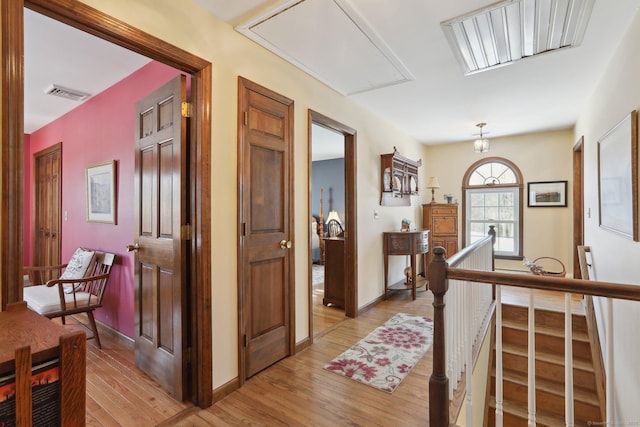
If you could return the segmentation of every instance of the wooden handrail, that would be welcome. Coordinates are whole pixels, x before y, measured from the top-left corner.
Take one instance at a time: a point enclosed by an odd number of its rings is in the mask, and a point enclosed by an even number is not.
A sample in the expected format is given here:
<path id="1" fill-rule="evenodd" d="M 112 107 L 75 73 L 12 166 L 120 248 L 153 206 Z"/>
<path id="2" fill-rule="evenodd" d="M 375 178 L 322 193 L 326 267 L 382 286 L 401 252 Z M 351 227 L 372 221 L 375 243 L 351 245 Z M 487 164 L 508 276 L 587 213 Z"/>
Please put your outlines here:
<path id="1" fill-rule="evenodd" d="M 472 282 L 511 286 L 531 289 L 548 290 L 635 301 L 640 301 L 640 287 L 634 285 L 575 279 L 560 277 L 472 270 L 451 267 L 445 257 L 447 252 L 441 246 L 433 249 L 434 256 L 428 269 L 429 286 L 434 296 L 433 304 L 434 312 L 433 368 L 429 383 L 429 424 L 434 427 L 449 427 L 449 403 L 447 391 L 449 380 L 446 375 L 446 364 L 444 312 L 445 305 L 444 298 L 447 292 L 449 279 L 459 280 L 463 282 Z M 451 265 L 456 265 L 486 241 L 488 237 L 475 243 L 452 257 L 450 261 Z"/>
<path id="2" fill-rule="evenodd" d="M 573 293 L 628 300 L 640 301 L 640 286 L 633 285 L 585 280 L 528 274 L 493 272 L 451 268 L 447 267 L 445 275 L 446 279 L 464 280 L 474 282 L 505 285 L 517 287 Z"/>

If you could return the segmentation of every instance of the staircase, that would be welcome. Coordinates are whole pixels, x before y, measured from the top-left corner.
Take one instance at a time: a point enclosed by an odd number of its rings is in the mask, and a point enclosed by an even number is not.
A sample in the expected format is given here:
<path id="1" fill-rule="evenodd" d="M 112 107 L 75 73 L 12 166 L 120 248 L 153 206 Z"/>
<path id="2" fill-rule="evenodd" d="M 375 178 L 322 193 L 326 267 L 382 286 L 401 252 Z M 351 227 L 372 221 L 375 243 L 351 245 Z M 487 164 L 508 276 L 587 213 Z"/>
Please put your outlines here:
<path id="1" fill-rule="evenodd" d="M 536 331 L 536 420 L 538 426 L 556 427 L 565 425 L 564 354 L 564 313 L 540 309 L 535 309 Z M 527 425 L 528 414 L 527 367 L 527 330 L 528 308 L 502 304 L 503 320 L 503 401 L 504 426 L 514 427 Z M 585 316 L 580 314 L 573 314 L 573 357 L 574 409 L 575 425 L 596 425 L 603 421 L 596 389 L 596 380 Z M 488 403 L 487 426 L 495 426 L 495 344 L 494 342 L 493 366 Z"/>

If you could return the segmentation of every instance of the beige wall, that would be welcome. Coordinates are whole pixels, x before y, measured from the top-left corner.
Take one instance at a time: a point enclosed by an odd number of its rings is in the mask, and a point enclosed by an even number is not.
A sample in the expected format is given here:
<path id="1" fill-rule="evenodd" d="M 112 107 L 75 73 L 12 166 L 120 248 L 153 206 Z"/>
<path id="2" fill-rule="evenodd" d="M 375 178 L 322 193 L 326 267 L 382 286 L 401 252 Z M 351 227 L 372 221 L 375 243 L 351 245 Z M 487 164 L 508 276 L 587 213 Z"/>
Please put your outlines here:
<path id="1" fill-rule="evenodd" d="M 235 32 L 233 28 L 187 0 L 114 0 L 107 2 L 99 0 L 83 0 L 85 3 L 213 63 L 212 142 L 212 205 L 212 232 L 214 244 L 212 257 L 213 331 L 213 387 L 219 387 L 237 376 L 237 268 L 236 264 L 237 180 L 237 140 L 236 125 L 237 103 L 237 79 L 239 75 L 295 100 L 294 161 L 295 191 L 295 258 L 296 342 L 308 337 L 308 216 L 307 111 L 313 109 L 357 130 L 358 248 L 359 306 L 365 305 L 382 294 L 382 231 L 399 228 L 402 217 L 420 221 L 419 197 L 415 197 L 414 207 L 404 208 L 380 207 L 380 154 L 392 152 L 394 144 L 403 155 L 417 159 L 423 155 L 422 146 L 399 130 L 359 107 L 348 98 L 341 95 Z M 392 265 L 394 274 L 402 274 L 404 259 L 395 259 Z M 374 220 L 374 210 L 379 210 L 379 219 Z"/>
<path id="2" fill-rule="evenodd" d="M 573 236 L 571 199 L 572 171 L 572 148 L 574 137 L 571 130 L 563 130 L 491 139 L 490 153 L 480 154 L 473 151 L 471 140 L 460 143 L 425 147 L 425 156 L 427 160 L 425 167 L 426 176 L 437 175 L 441 187 L 436 193 L 436 202 L 444 202 L 443 194 L 453 194 L 458 200 L 462 211 L 462 183 L 464 174 L 472 164 L 485 157 L 503 157 L 516 164 L 522 173 L 524 182 L 523 205 L 523 255 L 531 259 L 543 256 L 549 256 L 562 260 L 568 271 L 572 271 L 572 256 L 571 249 Z M 526 200 L 527 182 L 554 180 L 568 180 L 568 208 L 528 208 Z M 521 261 L 498 260 L 495 265 L 500 268 L 519 269 L 526 269 Z M 459 218 L 460 241 L 465 227 Z M 471 124 L 470 133 L 474 130 Z"/>
<path id="3" fill-rule="evenodd" d="M 585 215 L 585 243 L 591 247 L 596 280 L 640 285 L 640 243 L 620 237 L 599 227 L 598 208 L 598 186 L 597 141 L 609 130 L 633 110 L 640 107 L 640 54 L 640 19 L 636 13 L 633 24 L 614 54 L 602 79 L 583 110 L 576 125 L 576 138 L 584 135 L 585 175 L 585 212 L 590 210 L 591 216 Z M 640 366 L 637 361 L 637 356 L 640 352 L 640 335 L 637 328 L 640 323 L 640 303 L 613 301 L 613 314 L 614 372 L 608 379 L 614 381 L 615 395 L 613 401 L 618 411 L 616 422 L 640 422 Z"/>

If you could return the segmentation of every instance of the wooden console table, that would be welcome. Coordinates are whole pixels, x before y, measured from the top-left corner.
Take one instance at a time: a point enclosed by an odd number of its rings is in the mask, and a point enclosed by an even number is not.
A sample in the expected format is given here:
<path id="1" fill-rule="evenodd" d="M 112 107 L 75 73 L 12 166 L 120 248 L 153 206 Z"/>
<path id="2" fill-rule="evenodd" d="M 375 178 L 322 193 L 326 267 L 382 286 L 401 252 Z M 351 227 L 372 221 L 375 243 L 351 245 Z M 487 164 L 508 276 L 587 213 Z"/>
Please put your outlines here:
<path id="1" fill-rule="evenodd" d="M 427 282 L 426 278 L 422 277 L 418 278 L 416 258 L 417 255 L 422 255 L 425 268 L 426 268 L 426 255 L 429 249 L 428 241 L 429 235 L 429 230 L 420 230 L 422 231 L 392 232 L 383 232 L 383 239 L 384 271 L 384 298 L 386 301 L 389 291 L 396 290 L 412 290 L 412 299 L 416 300 L 416 288 L 426 286 Z M 388 286 L 388 258 L 393 255 L 409 255 L 411 259 L 411 283 L 407 284 L 405 278 L 398 282 Z"/>
<path id="2" fill-rule="evenodd" d="M 15 420 L 8 421 L 20 425 L 43 425 L 84 426 L 86 421 L 85 417 L 86 391 L 86 335 L 81 331 L 69 334 L 66 328 L 28 309 L 25 303 L 17 303 L 7 306 L 7 311 L 0 312 L 0 378 L 5 386 L 13 388 L 15 395 L 2 403 L 6 405 L 0 413 L 4 417 L 12 418 L 9 399 L 15 399 Z M 60 383 L 58 388 L 42 389 L 56 383 Z M 41 374 L 37 369 L 43 366 Z M 37 398 L 32 396 L 36 392 Z"/>

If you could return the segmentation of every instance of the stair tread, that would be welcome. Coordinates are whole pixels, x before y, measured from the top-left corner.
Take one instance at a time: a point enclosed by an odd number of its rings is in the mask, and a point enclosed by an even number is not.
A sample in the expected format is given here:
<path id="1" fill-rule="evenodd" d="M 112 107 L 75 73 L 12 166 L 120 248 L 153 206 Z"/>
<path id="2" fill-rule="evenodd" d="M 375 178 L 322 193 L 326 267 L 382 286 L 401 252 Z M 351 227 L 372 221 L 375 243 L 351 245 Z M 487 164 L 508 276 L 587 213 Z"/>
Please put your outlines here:
<path id="1" fill-rule="evenodd" d="M 536 408 L 536 421 L 537 425 L 552 426 L 559 426 L 565 424 L 564 416 L 561 416 Z M 503 412 L 512 414 L 525 420 L 528 420 L 528 409 L 527 405 L 511 401 L 506 398 L 503 402 Z M 496 405 L 495 397 L 491 396 L 489 404 L 489 407 L 495 409 Z"/>
<path id="2" fill-rule="evenodd" d="M 536 378 L 536 389 L 542 390 L 548 393 L 554 394 L 564 398 L 564 378 L 562 378 L 562 382 L 553 381 L 542 378 Z M 574 385 L 574 400 L 598 407 L 599 407 L 599 401 L 594 391 L 585 389 Z M 525 386 L 528 384 L 528 378 L 526 374 L 508 369 L 504 369 L 503 372 L 503 380 L 513 382 Z M 492 377 L 496 378 L 495 367 L 492 372 Z"/>
<path id="3" fill-rule="evenodd" d="M 548 326 L 536 325 L 535 329 L 537 334 L 542 334 L 561 338 L 565 337 L 564 329 L 553 328 Z M 508 319 L 503 319 L 502 323 L 504 327 L 515 329 L 523 331 L 528 331 L 528 325 L 521 322 L 516 321 Z M 574 341 L 578 341 L 589 342 L 589 338 L 587 333 L 582 331 L 575 331 L 574 329 L 572 336 Z"/>
<path id="4" fill-rule="evenodd" d="M 564 366 L 564 355 L 553 354 L 546 352 L 536 351 L 535 354 L 536 360 L 538 360 Z M 507 343 L 503 343 L 503 352 L 525 357 L 528 356 L 527 348 L 523 348 L 519 346 Z M 573 364 L 575 369 L 579 369 L 588 372 L 593 372 L 593 367 L 590 363 L 574 357 Z"/>

